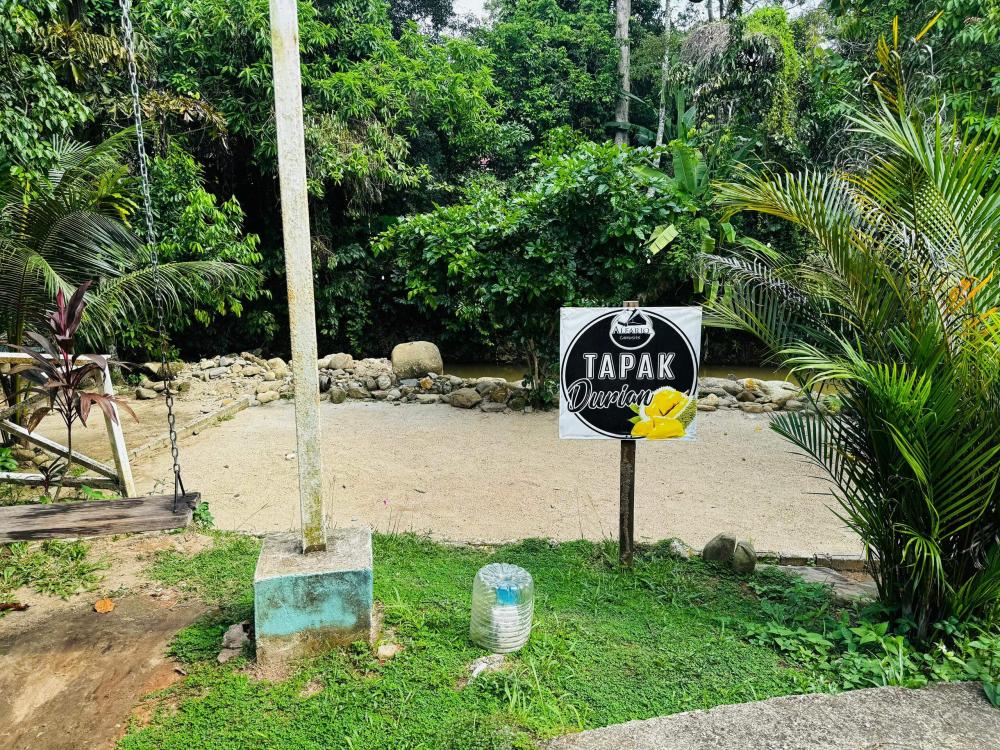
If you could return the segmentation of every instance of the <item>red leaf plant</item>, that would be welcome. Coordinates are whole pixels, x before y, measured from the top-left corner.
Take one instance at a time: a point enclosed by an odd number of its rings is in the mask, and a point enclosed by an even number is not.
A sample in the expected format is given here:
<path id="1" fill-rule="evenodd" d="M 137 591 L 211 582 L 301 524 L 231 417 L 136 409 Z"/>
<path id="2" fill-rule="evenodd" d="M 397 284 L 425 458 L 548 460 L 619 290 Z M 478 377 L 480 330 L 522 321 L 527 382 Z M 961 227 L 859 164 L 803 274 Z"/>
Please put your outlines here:
<path id="1" fill-rule="evenodd" d="M 116 407 L 123 409 L 138 421 L 134 411 L 125 403 L 110 395 L 87 389 L 101 386 L 108 359 L 98 354 L 76 354 L 75 349 L 75 336 L 81 324 L 86 305 L 85 295 L 92 282 L 87 281 L 76 290 L 67 302 L 61 289 L 57 294 L 55 311 L 49 314 L 47 321 L 51 332 L 48 337 L 32 332 L 25 333 L 38 348 L 20 347 L 13 347 L 31 356 L 35 362 L 13 369 L 11 374 L 19 374 L 33 384 L 26 392 L 44 396 L 48 403 L 32 412 L 25 427 L 32 433 L 46 415 L 55 412 L 61 417 L 67 432 L 67 457 L 54 460 L 42 470 L 44 491 L 47 495 L 52 484 L 60 483 L 72 465 L 73 427 L 77 420 L 86 427 L 92 407 L 97 406 L 109 420 L 117 423 Z"/>

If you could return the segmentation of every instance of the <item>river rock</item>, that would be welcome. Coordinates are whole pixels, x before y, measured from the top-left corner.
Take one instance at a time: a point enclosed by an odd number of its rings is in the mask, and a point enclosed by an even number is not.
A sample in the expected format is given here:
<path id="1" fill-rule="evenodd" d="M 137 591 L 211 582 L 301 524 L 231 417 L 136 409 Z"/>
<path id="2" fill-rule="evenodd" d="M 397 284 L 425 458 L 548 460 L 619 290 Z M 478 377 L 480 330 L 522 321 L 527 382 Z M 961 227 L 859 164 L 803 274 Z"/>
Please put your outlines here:
<path id="1" fill-rule="evenodd" d="M 266 363 L 271 372 L 278 378 L 285 378 L 289 373 L 288 366 L 280 357 L 274 357 L 274 358 L 267 360 Z"/>
<path id="2" fill-rule="evenodd" d="M 725 393 L 736 397 L 745 389 L 738 381 L 726 378 L 709 377 L 699 378 L 699 392 L 703 391 L 707 394 L 712 392 L 721 397 Z"/>
<path id="3" fill-rule="evenodd" d="M 145 388 L 141 387 L 136 389 L 135 394 L 135 398 L 138 400 L 149 400 L 157 398 L 158 395 L 156 391 L 151 388 Z"/>
<path id="4" fill-rule="evenodd" d="M 386 395 L 386 401 L 391 402 L 398 401 L 401 397 L 401 390 L 394 388 L 388 391 Z"/>
<path id="5" fill-rule="evenodd" d="M 508 407 L 513 411 L 523 411 L 527 405 L 527 401 L 525 397 L 517 395 L 514 395 L 507 403 Z"/>
<path id="6" fill-rule="evenodd" d="M 326 356 L 327 369 L 348 371 L 354 369 L 354 360 L 351 354 L 344 353 L 337 353 Z"/>
<path id="7" fill-rule="evenodd" d="M 162 362 L 148 362 L 143 364 L 143 368 L 151 371 L 152 376 L 161 380 L 167 377 L 176 377 L 186 367 L 183 362 L 174 361 L 166 363 L 165 368 Z"/>
<path id="8" fill-rule="evenodd" d="M 278 400 L 280 396 L 278 392 L 274 390 L 270 390 L 257 394 L 257 401 L 261 404 L 266 404 Z"/>
<path id="9" fill-rule="evenodd" d="M 368 390 L 359 384 L 351 384 L 347 389 L 347 396 L 353 399 L 364 399 L 369 398 L 370 394 Z"/>
<path id="10" fill-rule="evenodd" d="M 398 377 L 403 378 L 421 377 L 429 373 L 443 374 L 443 361 L 439 349 L 435 344 L 425 341 L 414 341 L 399 344 L 393 348 L 391 355 L 391 365 Z"/>
<path id="11" fill-rule="evenodd" d="M 739 407 L 743 412 L 753 414 L 759 414 L 765 411 L 764 404 L 753 402 L 743 402 L 738 404 Z"/>
<path id="12" fill-rule="evenodd" d="M 505 384 L 497 386 L 490 394 L 489 397 L 491 401 L 499 403 L 506 403 L 511 394 L 511 389 Z"/>
<path id="13" fill-rule="evenodd" d="M 392 366 L 388 359 L 382 358 L 367 358 L 354 362 L 353 371 L 354 375 L 357 380 L 362 380 L 369 377 L 375 379 L 384 374 L 392 376 L 393 372 Z"/>
<path id="14" fill-rule="evenodd" d="M 480 404 L 480 409 L 485 412 L 490 413 L 499 413 L 505 411 L 507 407 L 505 402 L 483 401 Z"/>
<path id="15" fill-rule="evenodd" d="M 713 393 L 698 400 L 697 409 L 700 411 L 704 411 L 709 412 L 716 411 L 719 406 L 721 400 L 719 396 Z"/>
<path id="16" fill-rule="evenodd" d="M 789 400 L 796 398 L 800 393 L 800 389 L 797 385 L 784 381 L 759 381 L 759 385 L 764 392 L 768 400 L 776 405 L 780 408 Z"/>
<path id="17" fill-rule="evenodd" d="M 380 390 L 387 390 L 391 387 L 393 378 L 387 374 L 380 374 L 376 379 L 377 385 Z"/>
<path id="18" fill-rule="evenodd" d="M 460 408 L 471 408 L 480 403 L 482 397 L 474 388 L 461 388 L 450 393 L 450 401 L 451 405 Z"/>
<path id="19" fill-rule="evenodd" d="M 476 389 L 482 396 L 487 397 L 495 390 L 502 385 L 506 385 L 506 381 L 498 378 L 484 377 L 477 380 Z"/>
<path id="20" fill-rule="evenodd" d="M 755 551 L 749 542 L 740 541 L 733 535 L 725 533 L 720 533 L 707 543 L 702 551 L 702 560 L 724 564 L 740 574 L 748 574 L 753 572 L 757 559 Z"/>
<path id="21" fill-rule="evenodd" d="M 332 387 L 329 392 L 329 396 L 328 397 L 331 402 L 335 404 L 342 404 L 347 398 L 347 392 L 338 387 Z"/>
<path id="22" fill-rule="evenodd" d="M 734 550 L 731 565 L 732 569 L 737 573 L 743 575 L 748 575 L 754 572 L 757 561 L 757 556 L 755 551 L 750 543 L 745 541 L 738 541 Z"/>
<path id="23" fill-rule="evenodd" d="M 795 399 L 789 399 L 783 404 L 783 408 L 785 411 L 794 412 L 802 411 L 805 407 L 805 405 L 802 401 Z"/>
<path id="24" fill-rule="evenodd" d="M 732 558 L 737 542 L 736 536 L 724 533 L 720 533 L 711 539 L 704 547 L 702 551 L 702 559 L 708 562 L 715 562 L 728 564 Z"/>

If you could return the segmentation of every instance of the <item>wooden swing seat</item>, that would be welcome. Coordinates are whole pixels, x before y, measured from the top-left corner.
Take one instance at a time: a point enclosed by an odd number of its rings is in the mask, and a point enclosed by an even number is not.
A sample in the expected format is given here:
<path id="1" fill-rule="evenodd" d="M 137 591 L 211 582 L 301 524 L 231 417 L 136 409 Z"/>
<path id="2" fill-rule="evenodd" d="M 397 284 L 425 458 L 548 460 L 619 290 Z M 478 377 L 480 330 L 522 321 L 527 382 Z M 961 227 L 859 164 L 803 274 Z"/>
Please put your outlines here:
<path id="1" fill-rule="evenodd" d="M 191 521 L 193 511 L 200 499 L 200 493 L 190 492 L 178 498 L 175 511 L 173 494 L 104 501 L 88 501 L 44 504 L 38 503 L 0 507 L 0 543 L 84 537 L 167 530 L 186 527 Z"/>

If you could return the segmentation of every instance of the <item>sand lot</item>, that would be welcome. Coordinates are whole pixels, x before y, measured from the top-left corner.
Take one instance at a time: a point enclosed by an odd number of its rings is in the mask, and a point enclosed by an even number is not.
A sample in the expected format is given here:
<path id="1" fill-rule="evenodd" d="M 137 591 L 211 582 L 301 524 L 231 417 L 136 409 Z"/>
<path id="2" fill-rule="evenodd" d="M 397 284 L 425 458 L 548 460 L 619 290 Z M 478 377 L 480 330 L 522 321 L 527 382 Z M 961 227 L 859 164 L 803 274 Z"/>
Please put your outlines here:
<path id="1" fill-rule="evenodd" d="M 559 440 L 555 413 L 489 414 L 436 405 L 347 402 L 321 405 L 323 453 L 332 524 L 367 522 L 378 530 L 415 531 L 443 540 L 487 542 L 533 537 L 607 539 L 617 534 L 619 445 L 615 442 Z M 790 451 L 790 446 L 767 427 L 767 417 L 722 411 L 700 415 L 697 442 L 641 444 L 637 452 L 636 538 L 643 542 L 678 536 L 697 548 L 723 529 L 751 539 L 759 549 L 800 553 L 859 553 L 860 544 L 828 507 L 833 501 L 815 468 Z M 204 494 L 219 527 L 249 532 L 287 530 L 298 524 L 293 404 L 281 401 L 248 410 L 181 442 L 185 485 Z M 133 468 L 141 492 L 162 491 L 170 476 L 168 455 L 161 453 Z"/>

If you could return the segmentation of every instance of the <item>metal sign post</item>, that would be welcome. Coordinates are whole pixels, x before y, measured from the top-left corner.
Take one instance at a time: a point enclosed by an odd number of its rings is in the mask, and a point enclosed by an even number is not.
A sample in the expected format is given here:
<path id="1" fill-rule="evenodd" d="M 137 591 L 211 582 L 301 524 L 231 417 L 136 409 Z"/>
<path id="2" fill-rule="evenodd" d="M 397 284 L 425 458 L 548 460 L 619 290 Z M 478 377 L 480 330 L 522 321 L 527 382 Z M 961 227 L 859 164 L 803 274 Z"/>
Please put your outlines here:
<path id="1" fill-rule="evenodd" d="M 634 502 L 636 441 L 632 439 L 621 440 L 620 473 L 619 541 L 619 564 L 623 567 L 632 567 L 634 555 Z M 638 300 L 626 300 L 623 304 L 624 309 L 633 309 L 638 308 Z"/>

